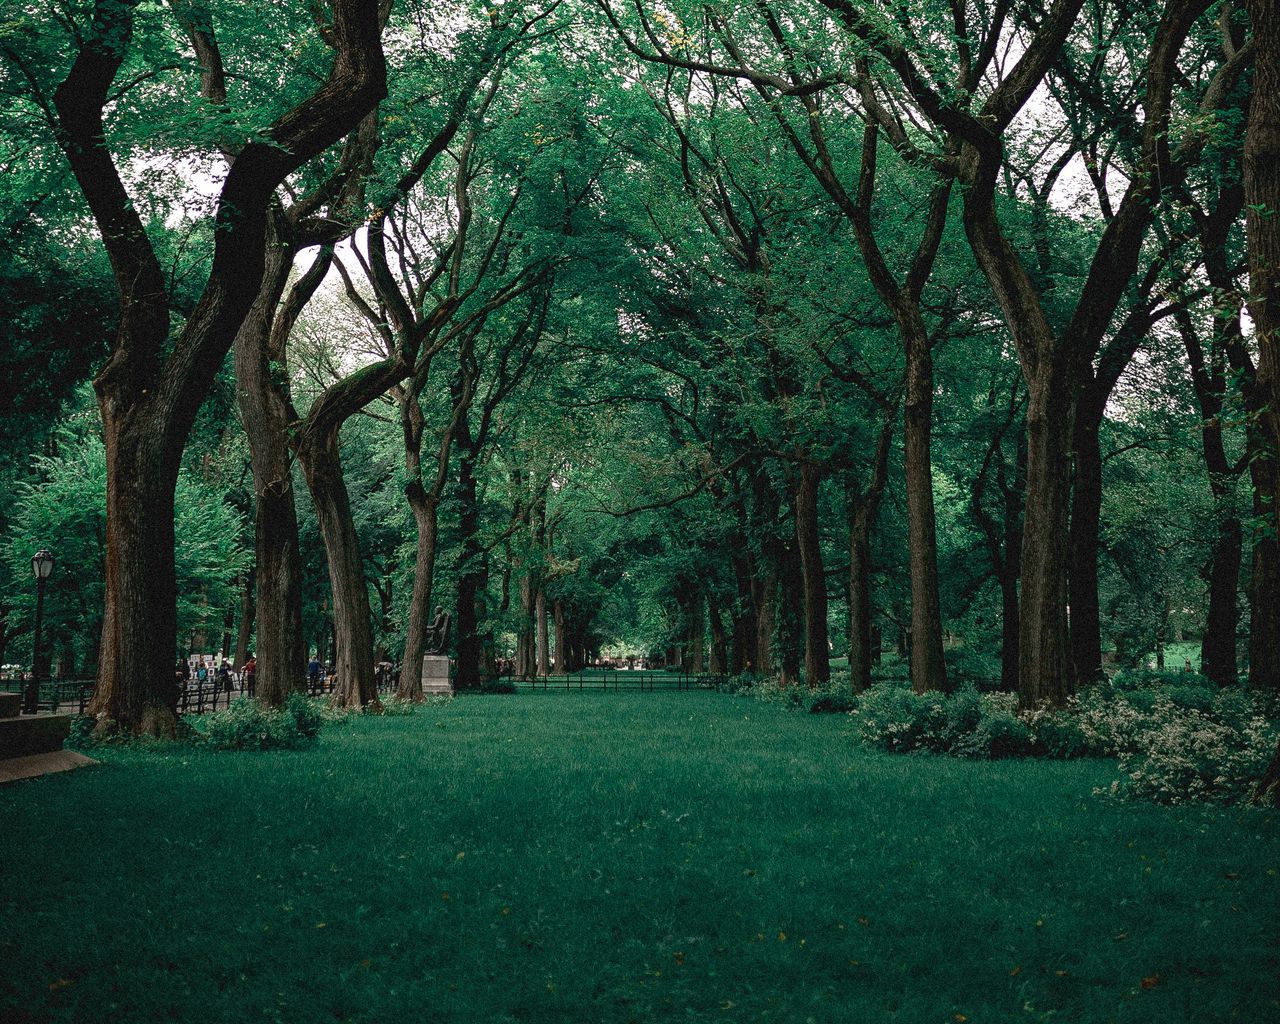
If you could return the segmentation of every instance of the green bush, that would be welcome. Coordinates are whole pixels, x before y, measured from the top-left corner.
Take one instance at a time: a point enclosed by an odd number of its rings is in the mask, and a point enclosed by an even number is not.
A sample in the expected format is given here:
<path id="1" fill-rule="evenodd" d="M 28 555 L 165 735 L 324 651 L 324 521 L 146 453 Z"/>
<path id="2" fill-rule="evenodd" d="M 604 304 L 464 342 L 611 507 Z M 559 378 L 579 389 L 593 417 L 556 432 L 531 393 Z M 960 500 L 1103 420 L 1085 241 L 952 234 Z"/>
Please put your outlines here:
<path id="1" fill-rule="evenodd" d="M 879 684 L 860 694 L 855 714 L 863 741 L 886 750 L 905 752 L 917 750 L 946 750 L 950 745 L 946 700 L 941 693 L 919 695 L 898 686 Z"/>
<path id="2" fill-rule="evenodd" d="M 1213 714 L 1181 707 L 1168 698 L 1158 698 L 1142 737 L 1139 749 L 1122 754 L 1120 762 L 1121 779 L 1113 783 L 1108 792 L 1119 798 L 1144 799 L 1171 804 L 1187 802 L 1233 803 L 1246 798 L 1274 755 L 1277 729 L 1263 717 L 1257 715 L 1235 723 Z"/>
<path id="3" fill-rule="evenodd" d="M 294 692 L 289 695 L 285 702 L 284 709 L 285 714 L 293 717 L 295 727 L 300 735 L 309 739 L 317 735 L 324 721 L 322 706 L 326 702 L 312 699 L 300 692 Z"/>
<path id="4" fill-rule="evenodd" d="M 284 710 L 268 709 L 253 699 L 244 696 L 234 700 L 227 709 L 199 716 L 187 716 L 197 740 L 215 750 L 245 750 L 298 749 L 313 740 L 321 720 L 319 712 L 302 694 L 290 696 Z"/>

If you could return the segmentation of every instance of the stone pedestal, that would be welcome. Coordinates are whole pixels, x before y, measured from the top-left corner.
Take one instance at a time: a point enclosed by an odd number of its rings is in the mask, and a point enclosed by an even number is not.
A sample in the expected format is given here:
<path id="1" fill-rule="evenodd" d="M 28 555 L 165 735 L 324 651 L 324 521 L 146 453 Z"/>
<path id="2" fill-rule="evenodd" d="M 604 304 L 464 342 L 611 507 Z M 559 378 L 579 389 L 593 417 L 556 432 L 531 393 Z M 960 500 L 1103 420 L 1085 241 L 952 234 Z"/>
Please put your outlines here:
<path id="1" fill-rule="evenodd" d="M 453 691 L 450 679 L 449 660 L 447 656 L 441 655 L 425 655 L 422 661 L 422 673 L 421 678 L 422 688 L 425 695 L 438 694 L 451 694 Z"/>

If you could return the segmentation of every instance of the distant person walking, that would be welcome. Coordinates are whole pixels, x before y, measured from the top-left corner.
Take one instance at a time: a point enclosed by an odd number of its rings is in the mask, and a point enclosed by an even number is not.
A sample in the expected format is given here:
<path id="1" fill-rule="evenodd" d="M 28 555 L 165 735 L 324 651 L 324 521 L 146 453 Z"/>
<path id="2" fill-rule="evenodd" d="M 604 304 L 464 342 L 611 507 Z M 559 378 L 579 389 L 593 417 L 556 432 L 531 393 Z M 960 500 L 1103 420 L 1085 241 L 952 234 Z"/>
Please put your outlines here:
<path id="1" fill-rule="evenodd" d="M 256 659 L 251 651 L 243 669 L 246 689 L 249 696 L 252 697 L 256 695 Z"/>

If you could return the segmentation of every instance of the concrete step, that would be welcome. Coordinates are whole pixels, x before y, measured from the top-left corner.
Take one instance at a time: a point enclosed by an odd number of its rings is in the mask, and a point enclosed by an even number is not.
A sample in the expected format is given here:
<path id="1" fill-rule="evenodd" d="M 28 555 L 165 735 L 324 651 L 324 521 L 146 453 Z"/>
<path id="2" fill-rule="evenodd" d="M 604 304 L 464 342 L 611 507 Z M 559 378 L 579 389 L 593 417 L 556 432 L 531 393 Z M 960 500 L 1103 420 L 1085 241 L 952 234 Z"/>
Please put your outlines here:
<path id="1" fill-rule="evenodd" d="M 16 717 L 20 714 L 23 698 L 21 693 L 11 692 L 0 692 L 0 719 L 4 719 Z"/>
<path id="2" fill-rule="evenodd" d="M 66 749 L 44 753 L 0 760 L 0 785 L 54 773 L 68 771 L 80 767 L 97 764 L 98 762 L 74 751 Z"/>
<path id="3" fill-rule="evenodd" d="M 68 714 L 45 714 L 0 719 L 0 760 L 33 755 L 62 749 L 64 742 L 69 735 L 72 715 Z"/>

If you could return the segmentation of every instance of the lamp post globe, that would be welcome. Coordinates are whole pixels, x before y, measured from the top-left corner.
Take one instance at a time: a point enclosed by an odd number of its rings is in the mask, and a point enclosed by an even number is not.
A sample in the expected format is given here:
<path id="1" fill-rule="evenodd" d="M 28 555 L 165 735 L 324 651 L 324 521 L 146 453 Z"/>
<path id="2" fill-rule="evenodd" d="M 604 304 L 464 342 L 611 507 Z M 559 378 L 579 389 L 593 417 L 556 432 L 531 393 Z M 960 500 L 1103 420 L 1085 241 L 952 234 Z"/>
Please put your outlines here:
<path id="1" fill-rule="evenodd" d="M 33 575 L 37 580 L 44 581 L 51 575 L 54 563 L 54 555 L 46 549 L 41 549 L 32 558 Z"/>
<path id="2" fill-rule="evenodd" d="M 44 588 L 54 566 L 54 555 L 46 549 L 42 548 L 32 557 L 32 567 L 37 589 L 33 635 L 32 670 L 25 697 L 23 711 L 28 714 L 36 714 L 38 710 L 39 685 L 42 673 L 41 628 L 42 623 Z"/>

